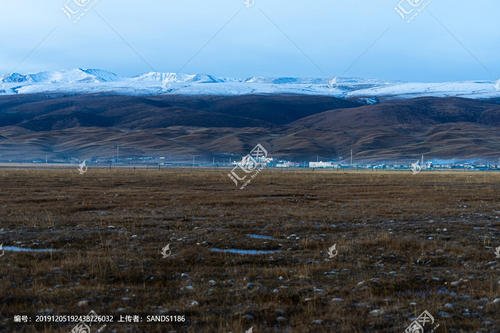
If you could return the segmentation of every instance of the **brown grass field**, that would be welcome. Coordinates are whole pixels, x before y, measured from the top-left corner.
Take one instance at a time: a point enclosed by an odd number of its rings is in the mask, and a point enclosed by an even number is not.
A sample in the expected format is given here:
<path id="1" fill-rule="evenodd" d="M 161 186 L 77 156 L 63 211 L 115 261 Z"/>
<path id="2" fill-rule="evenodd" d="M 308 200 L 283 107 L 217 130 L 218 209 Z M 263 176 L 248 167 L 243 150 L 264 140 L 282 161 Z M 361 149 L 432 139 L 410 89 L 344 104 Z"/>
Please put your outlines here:
<path id="1" fill-rule="evenodd" d="M 147 314 L 185 314 L 188 321 L 184 324 L 154 323 L 109 323 L 102 332 L 225 332 L 242 333 L 252 328 L 253 333 L 268 332 L 402 332 L 425 309 L 435 317 L 436 332 L 500 332 L 499 263 L 494 250 L 500 244 L 500 173 L 422 173 L 414 176 L 410 172 L 264 171 L 244 190 L 238 190 L 226 175 L 228 170 L 91 170 L 82 176 L 75 170 L 0 170 L 0 242 L 5 246 L 59 249 L 51 253 L 5 251 L 0 260 L 0 332 L 70 332 L 75 323 L 14 323 L 14 314 L 38 315 L 85 314 L 92 310 L 103 315 L 142 314 L 145 321 Z M 232 248 L 279 251 L 259 256 L 211 252 L 212 248 L 228 249 Z M 173 254 L 164 259 L 161 251 L 169 243 Z M 334 243 L 338 254 L 330 260 L 327 251 Z M 248 234 L 268 235 L 273 239 L 253 239 Z M 96 332 L 100 325 L 94 324 L 91 332 Z"/>

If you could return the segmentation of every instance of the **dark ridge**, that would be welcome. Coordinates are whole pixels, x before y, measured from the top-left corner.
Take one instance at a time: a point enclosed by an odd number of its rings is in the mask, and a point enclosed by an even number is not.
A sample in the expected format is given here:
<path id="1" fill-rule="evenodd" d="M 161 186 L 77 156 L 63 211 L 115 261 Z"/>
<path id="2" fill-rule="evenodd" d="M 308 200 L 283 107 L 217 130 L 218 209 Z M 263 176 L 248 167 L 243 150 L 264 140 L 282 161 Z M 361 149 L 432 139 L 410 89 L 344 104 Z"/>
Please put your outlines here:
<path id="1" fill-rule="evenodd" d="M 325 96 L 283 95 L 205 96 L 166 95 L 152 96 L 133 96 L 101 94 L 77 95 L 36 94 L 7 96 L 0 97 L 0 134 L 2 138 L 0 152 L 3 159 L 24 156 L 41 157 L 50 151 L 51 156 L 113 156 L 116 143 L 123 146 L 122 155 L 132 154 L 136 156 L 164 154 L 184 156 L 191 155 L 210 156 L 214 154 L 244 154 L 257 143 L 264 144 L 274 156 L 290 159 L 306 159 L 319 157 L 323 160 L 345 158 L 352 148 L 355 158 L 371 160 L 410 158 L 424 154 L 430 158 L 482 158 L 497 159 L 500 148 L 500 106 L 498 99 L 478 100 L 459 98 L 423 98 L 390 100 L 371 105 Z"/>

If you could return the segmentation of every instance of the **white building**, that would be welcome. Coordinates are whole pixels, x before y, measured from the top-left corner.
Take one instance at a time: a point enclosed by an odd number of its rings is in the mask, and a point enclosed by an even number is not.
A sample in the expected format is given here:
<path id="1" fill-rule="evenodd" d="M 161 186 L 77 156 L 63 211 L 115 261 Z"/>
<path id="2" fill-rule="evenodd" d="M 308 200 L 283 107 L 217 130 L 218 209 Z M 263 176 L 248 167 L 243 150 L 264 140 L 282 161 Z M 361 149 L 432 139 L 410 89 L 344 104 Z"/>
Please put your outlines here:
<path id="1" fill-rule="evenodd" d="M 288 161 L 280 161 L 276 164 L 276 168 L 290 168 L 295 166 L 295 163 Z"/>
<path id="2" fill-rule="evenodd" d="M 309 162 L 309 168 L 338 168 L 339 166 L 339 165 L 332 162 L 325 162 L 319 161 L 321 162 Z"/>

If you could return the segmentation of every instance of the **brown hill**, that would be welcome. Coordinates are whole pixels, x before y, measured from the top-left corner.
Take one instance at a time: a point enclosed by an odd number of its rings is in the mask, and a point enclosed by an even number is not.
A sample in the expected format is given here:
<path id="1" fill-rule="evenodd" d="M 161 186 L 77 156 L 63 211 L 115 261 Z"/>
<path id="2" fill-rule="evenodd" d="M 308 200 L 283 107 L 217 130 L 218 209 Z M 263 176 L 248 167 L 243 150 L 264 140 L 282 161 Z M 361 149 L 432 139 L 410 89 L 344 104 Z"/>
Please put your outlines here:
<path id="1" fill-rule="evenodd" d="M 0 160 L 22 160 L 40 158 L 70 158 L 110 157 L 114 155 L 116 145 L 120 146 L 120 156 L 179 156 L 201 155 L 208 158 L 230 154 L 244 154 L 257 143 L 263 143 L 274 156 L 293 159 L 320 159 L 346 158 L 352 148 L 356 160 L 406 159 L 424 154 L 429 158 L 473 158 L 498 159 L 500 150 L 500 105 L 494 100 L 486 101 L 452 98 L 424 98 L 386 101 L 375 105 L 362 105 L 353 101 L 323 96 L 278 95 L 218 96 L 175 96 L 169 95 L 145 97 L 113 95 L 19 95 L 0 97 Z"/>
<path id="2" fill-rule="evenodd" d="M 479 157 L 498 159 L 500 151 L 500 105 L 489 102 L 457 98 L 418 98 L 409 100 L 394 100 L 375 105 L 364 106 L 352 109 L 332 110 L 298 120 L 288 126 L 287 133 L 293 133 L 297 142 L 312 137 L 319 146 L 319 150 L 335 155 L 344 155 L 352 148 L 358 158 L 375 159 L 390 159 L 411 158 L 420 154 L 425 154 L 430 157 L 441 158 L 468 158 Z"/>

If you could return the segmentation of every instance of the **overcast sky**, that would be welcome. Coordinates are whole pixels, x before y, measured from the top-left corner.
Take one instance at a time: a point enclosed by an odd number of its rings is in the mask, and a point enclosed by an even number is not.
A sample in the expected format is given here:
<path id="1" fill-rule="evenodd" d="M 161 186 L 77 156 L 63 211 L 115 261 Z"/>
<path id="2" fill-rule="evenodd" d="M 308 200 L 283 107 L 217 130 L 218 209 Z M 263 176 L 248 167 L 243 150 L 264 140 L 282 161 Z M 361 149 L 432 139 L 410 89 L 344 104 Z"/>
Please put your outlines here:
<path id="1" fill-rule="evenodd" d="M 453 0 L 434 0 L 409 24 L 394 10 L 398 0 L 256 0 L 253 7 L 247 8 L 243 0 L 96 0 L 89 11 L 75 24 L 61 10 L 66 2 L 73 11 L 77 6 L 77 2 L 84 3 L 90 0 L 0 0 L 0 72 L 30 72 L 73 68 L 77 67 L 106 69 L 122 75 L 133 75 L 149 71 L 203 73 L 229 77 L 268 76 L 288 76 L 319 77 L 350 76 L 410 81 L 493 80 L 500 78 L 500 0 L 459 1 Z"/>

